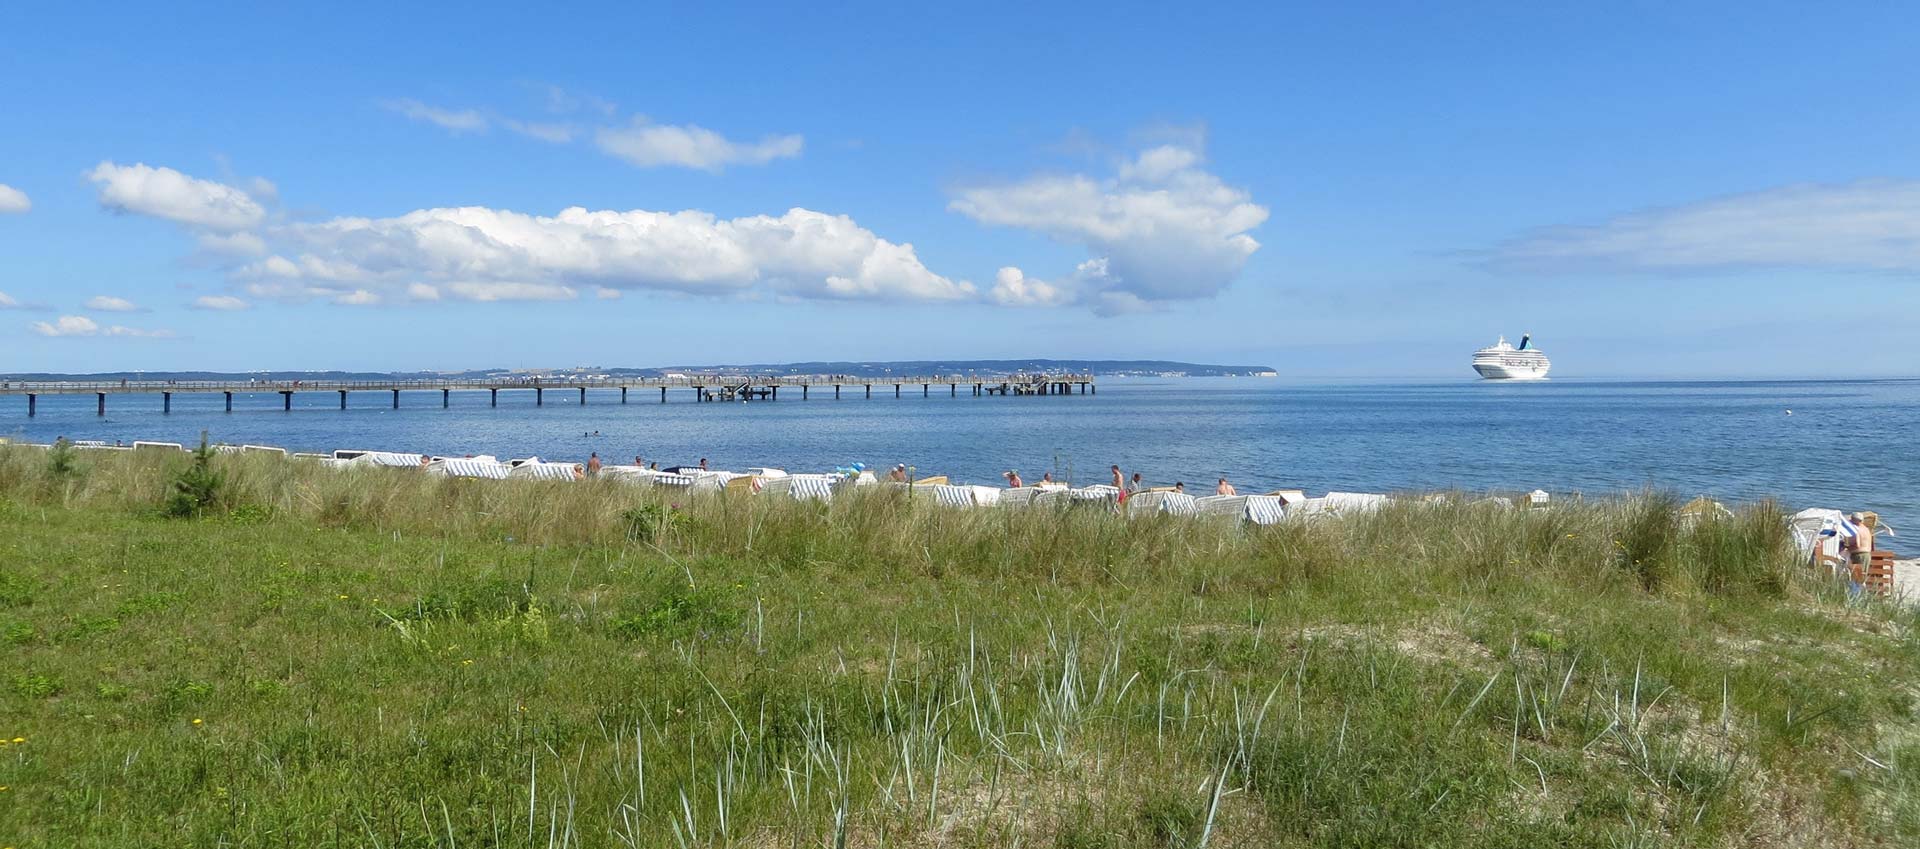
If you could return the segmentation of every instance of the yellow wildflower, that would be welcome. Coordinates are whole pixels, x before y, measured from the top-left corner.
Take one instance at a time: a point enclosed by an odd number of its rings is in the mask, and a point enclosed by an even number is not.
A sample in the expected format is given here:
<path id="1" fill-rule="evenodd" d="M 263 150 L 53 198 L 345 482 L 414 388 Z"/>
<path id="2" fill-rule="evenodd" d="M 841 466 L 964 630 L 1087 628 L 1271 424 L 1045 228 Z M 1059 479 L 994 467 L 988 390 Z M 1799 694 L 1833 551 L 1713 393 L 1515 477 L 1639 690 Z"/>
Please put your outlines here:
<path id="1" fill-rule="evenodd" d="M 11 742 L 17 744 L 22 744 L 26 742 L 26 738 L 22 737 L 14 737 Z"/>
<path id="2" fill-rule="evenodd" d="M 203 720 L 200 718 L 195 718 L 191 721 L 193 725 L 198 726 L 203 724 Z"/>
<path id="3" fill-rule="evenodd" d="M 462 661 L 462 665 L 472 665 L 474 661 L 471 659 L 466 659 Z"/>

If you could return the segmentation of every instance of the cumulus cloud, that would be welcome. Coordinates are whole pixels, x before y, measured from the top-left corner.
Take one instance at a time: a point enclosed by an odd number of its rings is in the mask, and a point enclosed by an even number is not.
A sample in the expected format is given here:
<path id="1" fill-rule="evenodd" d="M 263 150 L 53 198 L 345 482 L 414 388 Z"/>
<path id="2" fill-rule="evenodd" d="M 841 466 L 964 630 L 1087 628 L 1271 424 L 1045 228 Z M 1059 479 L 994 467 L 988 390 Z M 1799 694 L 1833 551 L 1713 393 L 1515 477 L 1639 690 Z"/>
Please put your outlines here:
<path id="1" fill-rule="evenodd" d="M 175 334 L 171 331 L 134 328 L 116 325 L 103 327 L 93 320 L 83 316 L 61 316 L 53 322 L 35 322 L 30 326 L 34 333 L 47 337 L 115 337 L 138 338 L 172 338 Z"/>
<path id="2" fill-rule="evenodd" d="M 404 98 L 384 101 L 380 104 L 385 108 L 413 120 L 432 124 L 455 133 L 478 132 L 486 130 L 489 122 L 485 115 L 474 109 L 450 109 L 432 106 L 413 99 Z"/>
<path id="3" fill-rule="evenodd" d="M 237 311 L 249 309 L 251 305 L 246 301 L 237 297 L 225 295 L 209 295 L 196 298 L 190 305 L 192 309 L 214 311 Z"/>
<path id="4" fill-rule="evenodd" d="M 1213 297 L 1229 285 L 1260 245 L 1247 232 L 1265 221 L 1269 213 L 1243 189 L 1230 186 L 1203 168 L 1204 158 L 1197 145 L 1163 143 L 1120 163 L 1111 177 L 1097 178 L 1079 174 L 1040 176 L 1012 183 L 966 187 L 957 191 L 948 208 L 982 223 L 1033 230 L 1061 242 L 1083 245 L 1100 263 L 1081 266 L 1070 280 L 1034 285 L 1022 274 L 1016 277 L 1004 271 L 991 296 L 1004 303 L 1085 302 L 1104 312 L 1128 311 L 1150 302 Z"/>
<path id="5" fill-rule="evenodd" d="M 752 143 L 732 141 L 714 131 L 695 125 L 680 126 L 651 124 L 637 118 L 629 127 L 600 129 L 594 141 L 604 151 L 640 167 L 677 166 L 717 172 L 731 165 L 760 165 L 779 159 L 799 157 L 805 143 L 801 135 L 771 135 Z"/>
<path id="6" fill-rule="evenodd" d="M 146 166 L 143 162 L 126 166 L 103 161 L 86 175 L 99 187 L 99 202 L 105 208 L 119 212 L 146 215 L 217 233 L 231 233 L 259 226 L 266 217 L 265 209 L 244 191 L 221 183 L 191 177 L 171 168 Z"/>
<path id="7" fill-rule="evenodd" d="M 85 309 L 99 311 L 122 312 L 141 312 L 146 310 L 136 304 L 126 299 L 114 296 L 100 295 L 88 299 L 84 304 Z"/>
<path id="8" fill-rule="evenodd" d="M 1769 267 L 1840 268 L 1907 271 L 1920 269 L 1920 181 L 1871 180 L 1848 183 L 1794 185 L 1621 215 L 1597 224 L 1547 228 L 1507 241 L 1485 254 L 1489 266 L 1531 271 L 1596 269 L 1657 271 Z"/>
<path id="9" fill-rule="evenodd" d="M 599 211 L 571 208 L 550 217 L 479 207 L 420 210 L 392 218 L 343 218 L 277 227 L 272 240 L 286 250 L 239 269 L 252 295 L 283 298 L 328 298 L 343 302 L 370 303 L 360 292 L 388 299 L 426 301 L 444 298 L 475 301 L 574 299 L 583 290 L 649 289 L 727 296 L 762 286 L 781 294 L 832 299 L 963 300 L 976 296 L 974 285 L 935 274 L 920 262 L 912 245 L 888 242 L 846 217 L 794 208 L 783 215 L 720 219 L 705 212 Z"/>
<path id="10" fill-rule="evenodd" d="M 18 301 L 5 292 L 0 291 L 0 309 L 18 309 L 22 306 Z"/>
<path id="11" fill-rule="evenodd" d="M 31 202 L 29 198 L 24 192 L 5 184 L 0 184 L 0 214 L 22 214 L 31 210 Z"/>

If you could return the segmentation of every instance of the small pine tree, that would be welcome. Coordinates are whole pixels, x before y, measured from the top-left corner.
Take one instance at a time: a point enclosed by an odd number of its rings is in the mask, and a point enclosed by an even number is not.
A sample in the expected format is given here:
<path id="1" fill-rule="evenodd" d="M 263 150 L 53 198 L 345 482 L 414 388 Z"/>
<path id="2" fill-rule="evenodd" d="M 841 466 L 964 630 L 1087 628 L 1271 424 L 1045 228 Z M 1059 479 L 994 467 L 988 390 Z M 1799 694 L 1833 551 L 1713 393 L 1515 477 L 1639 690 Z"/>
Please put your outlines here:
<path id="1" fill-rule="evenodd" d="M 196 517 L 219 502 L 225 483 L 225 473 L 213 468 L 212 461 L 215 453 L 208 443 L 207 436 L 203 431 L 198 448 L 193 452 L 191 464 L 174 478 L 171 491 L 164 504 L 165 512 L 171 516 L 185 518 Z"/>
<path id="2" fill-rule="evenodd" d="M 71 443 L 63 437 L 55 441 L 49 453 L 48 475 L 56 481 L 64 481 L 79 476 L 80 471 L 75 451 Z"/>

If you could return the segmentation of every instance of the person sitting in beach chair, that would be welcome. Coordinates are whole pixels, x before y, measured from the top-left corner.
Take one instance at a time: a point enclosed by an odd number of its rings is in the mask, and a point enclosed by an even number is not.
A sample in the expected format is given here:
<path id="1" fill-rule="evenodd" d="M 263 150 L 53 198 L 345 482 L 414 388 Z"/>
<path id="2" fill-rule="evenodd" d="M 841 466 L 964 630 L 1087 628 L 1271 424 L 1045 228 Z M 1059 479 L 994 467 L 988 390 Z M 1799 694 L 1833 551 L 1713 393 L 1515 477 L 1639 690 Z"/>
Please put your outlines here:
<path id="1" fill-rule="evenodd" d="M 900 483 L 908 483 L 908 478 L 905 464 L 897 464 L 889 471 L 889 481 Z"/>
<path id="2" fill-rule="evenodd" d="M 1215 495 L 1228 496 L 1237 495 L 1237 490 L 1225 477 L 1221 477 L 1218 482 Z"/>
<path id="3" fill-rule="evenodd" d="M 1007 480 L 1010 488 L 1018 489 L 1023 485 L 1022 480 L 1017 471 L 1010 470 L 1002 474 Z"/>

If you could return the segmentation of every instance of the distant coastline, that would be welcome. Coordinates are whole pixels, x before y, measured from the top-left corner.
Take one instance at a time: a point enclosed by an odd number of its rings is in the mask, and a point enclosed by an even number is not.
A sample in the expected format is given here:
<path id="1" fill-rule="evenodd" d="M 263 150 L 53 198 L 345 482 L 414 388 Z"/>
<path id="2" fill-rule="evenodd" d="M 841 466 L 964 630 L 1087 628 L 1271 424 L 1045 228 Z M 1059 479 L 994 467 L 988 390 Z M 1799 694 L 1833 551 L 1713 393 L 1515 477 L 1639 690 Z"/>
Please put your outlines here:
<path id="1" fill-rule="evenodd" d="M 432 378 L 451 379 L 474 379 L 536 376 L 662 377 L 677 374 L 746 374 L 773 376 L 841 374 L 929 374 L 1041 372 L 1070 372 L 1129 377 L 1174 377 L 1277 376 L 1275 368 L 1263 365 L 1223 365 L 1154 360 L 998 359 L 990 360 L 820 361 L 777 364 L 760 363 L 629 367 L 586 366 L 377 372 L 330 370 L 193 371 L 119 371 L 84 373 L 29 372 L 0 374 L 0 379 L 23 381 L 140 380 L 243 380 L 254 378 L 270 381 L 299 380 L 376 380 Z"/>

